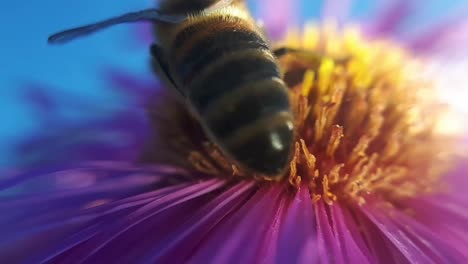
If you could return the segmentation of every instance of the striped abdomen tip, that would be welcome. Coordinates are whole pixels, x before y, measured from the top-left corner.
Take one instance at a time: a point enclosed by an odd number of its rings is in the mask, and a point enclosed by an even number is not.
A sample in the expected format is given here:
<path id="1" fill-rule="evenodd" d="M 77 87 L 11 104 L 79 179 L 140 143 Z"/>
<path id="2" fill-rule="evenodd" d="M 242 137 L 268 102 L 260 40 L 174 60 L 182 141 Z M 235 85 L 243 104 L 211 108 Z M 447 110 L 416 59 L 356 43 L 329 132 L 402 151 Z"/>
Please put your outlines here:
<path id="1" fill-rule="evenodd" d="M 243 166 L 256 172 L 272 176 L 276 176 L 282 172 L 287 165 L 294 136 L 293 118 L 290 108 L 288 94 L 283 82 L 278 78 L 270 78 L 247 84 L 218 98 L 206 107 L 201 114 L 208 128 L 228 153 Z"/>

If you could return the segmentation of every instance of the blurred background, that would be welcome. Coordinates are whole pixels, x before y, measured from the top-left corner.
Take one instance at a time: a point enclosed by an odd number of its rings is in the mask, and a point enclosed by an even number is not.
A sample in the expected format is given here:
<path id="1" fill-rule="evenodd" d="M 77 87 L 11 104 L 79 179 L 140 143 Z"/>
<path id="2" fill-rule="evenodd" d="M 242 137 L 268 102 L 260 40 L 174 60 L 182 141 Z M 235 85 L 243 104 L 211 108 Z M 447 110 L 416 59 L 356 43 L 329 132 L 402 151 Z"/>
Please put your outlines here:
<path id="1" fill-rule="evenodd" d="M 153 1 L 144 0 L 138 1 L 86 0 L 74 1 L 52 0 L 40 1 L 2 1 L 0 12 L 0 33 L 1 37 L 0 65 L 0 169 L 18 166 L 22 157 L 16 150 L 16 145 L 23 140 L 33 137 L 38 133 L 53 132 L 61 122 L 68 124 L 85 120 L 110 113 L 114 110 L 125 107 L 124 99 L 115 94 L 111 84 L 103 77 L 107 69 L 117 69 L 149 81 L 154 81 L 148 66 L 148 37 L 142 28 L 134 25 L 120 25 L 87 38 L 81 39 L 64 46 L 48 46 L 46 40 L 48 35 L 60 30 L 100 20 L 112 16 L 149 7 Z M 286 22 L 281 18 L 288 14 L 288 25 L 299 25 L 305 21 L 321 19 L 328 4 L 342 6 L 349 20 L 358 22 L 364 25 L 371 23 L 388 5 L 406 1 L 388 0 L 354 0 L 348 11 L 349 0 L 335 0 L 329 1 L 307 0 L 301 1 L 290 11 L 297 15 L 291 16 L 285 10 L 279 10 L 275 4 L 281 2 L 270 0 L 253 0 L 249 3 L 255 15 L 274 24 L 276 18 L 281 25 Z M 414 31 L 430 27 L 438 21 L 450 18 L 450 14 L 463 12 L 459 9 L 467 0 L 454 0 L 450 1 L 438 0 L 412 0 L 418 4 L 411 17 L 402 23 L 394 36 L 403 38 Z M 37 107 L 30 105 L 31 101 L 50 107 L 51 111 L 39 113 Z M 50 126 L 44 125 L 44 118 L 56 120 Z"/>

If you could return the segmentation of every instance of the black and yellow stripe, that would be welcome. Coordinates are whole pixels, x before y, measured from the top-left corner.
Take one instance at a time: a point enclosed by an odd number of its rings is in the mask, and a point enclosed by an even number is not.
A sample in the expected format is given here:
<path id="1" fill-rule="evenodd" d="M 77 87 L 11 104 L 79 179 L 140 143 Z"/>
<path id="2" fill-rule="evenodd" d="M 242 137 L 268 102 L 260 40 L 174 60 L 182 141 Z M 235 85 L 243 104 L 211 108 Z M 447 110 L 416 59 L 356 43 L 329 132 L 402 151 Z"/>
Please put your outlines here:
<path id="1" fill-rule="evenodd" d="M 251 22 L 235 17 L 226 17 L 224 13 L 193 22 L 180 30 L 174 37 L 170 54 L 171 69 L 184 94 L 198 113 L 204 125 L 233 158 L 250 168 L 266 174 L 274 175 L 281 172 L 288 160 L 293 138 L 293 122 L 287 90 L 282 80 L 278 65 L 264 37 L 252 27 Z"/>

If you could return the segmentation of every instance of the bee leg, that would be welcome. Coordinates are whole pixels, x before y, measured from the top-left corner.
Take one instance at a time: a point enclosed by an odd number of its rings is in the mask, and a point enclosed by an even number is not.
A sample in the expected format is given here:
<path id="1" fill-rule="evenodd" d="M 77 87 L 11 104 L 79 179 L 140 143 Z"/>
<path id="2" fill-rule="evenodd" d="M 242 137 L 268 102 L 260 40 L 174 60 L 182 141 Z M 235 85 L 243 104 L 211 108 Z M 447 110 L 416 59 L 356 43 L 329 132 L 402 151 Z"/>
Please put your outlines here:
<path id="1" fill-rule="evenodd" d="M 170 86 L 180 94 L 182 95 L 182 91 L 179 89 L 171 75 L 169 70 L 169 66 L 165 55 L 163 51 L 160 46 L 156 44 L 152 44 L 150 48 L 150 49 L 153 59 L 152 65 L 154 70 L 160 79 L 166 84 Z"/>
<path id="2" fill-rule="evenodd" d="M 280 58 L 286 55 L 291 55 L 301 59 L 307 61 L 315 63 L 319 63 L 325 58 L 327 58 L 327 56 L 319 53 L 320 52 L 316 52 L 302 49 L 291 48 L 283 46 L 284 47 L 280 47 L 273 50 L 273 54 L 278 58 Z M 343 64 L 348 62 L 351 58 L 352 57 L 338 57 L 336 58 L 332 58 L 338 63 Z"/>
<path id="3" fill-rule="evenodd" d="M 293 61 L 298 60 L 299 64 L 292 70 L 282 73 L 283 79 L 288 87 L 293 87 L 301 83 L 304 77 L 304 73 L 309 69 L 318 69 L 321 63 L 324 58 L 324 56 L 317 52 L 311 51 L 309 50 L 293 48 L 285 46 L 281 46 L 273 50 L 274 56 L 280 60 L 285 56 L 289 56 Z"/>
<path id="4" fill-rule="evenodd" d="M 292 52 L 293 50 L 296 51 L 296 49 L 294 49 L 286 47 L 282 46 L 284 47 L 280 47 L 273 50 L 273 54 L 277 57 L 279 58 Z"/>
<path id="5" fill-rule="evenodd" d="M 273 50 L 273 54 L 278 58 L 280 58 L 283 56 L 287 55 L 291 55 L 308 60 L 313 60 L 315 61 L 320 60 L 324 57 L 319 54 L 315 52 L 302 49 L 299 49 L 287 47 L 282 46 L 284 47 L 280 47 Z"/>

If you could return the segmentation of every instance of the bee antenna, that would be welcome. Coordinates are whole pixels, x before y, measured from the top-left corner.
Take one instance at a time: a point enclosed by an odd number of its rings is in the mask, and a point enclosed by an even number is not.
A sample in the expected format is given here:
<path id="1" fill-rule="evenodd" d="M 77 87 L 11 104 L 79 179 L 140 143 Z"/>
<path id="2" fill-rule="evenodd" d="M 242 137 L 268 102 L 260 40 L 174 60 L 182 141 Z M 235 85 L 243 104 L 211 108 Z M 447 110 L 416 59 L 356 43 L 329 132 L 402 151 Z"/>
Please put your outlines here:
<path id="1" fill-rule="evenodd" d="M 143 21 L 155 22 L 168 23 L 180 23 L 186 19 L 186 15 L 173 15 L 163 14 L 160 10 L 156 9 L 147 9 L 139 11 L 128 13 L 115 17 L 91 24 L 75 28 L 70 29 L 60 32 L 51 35 L 48 39 L 48 44 L 63 44 L 73 40 L 77 38 L 85 36 L 115 25 L 119 24 Z"/>

